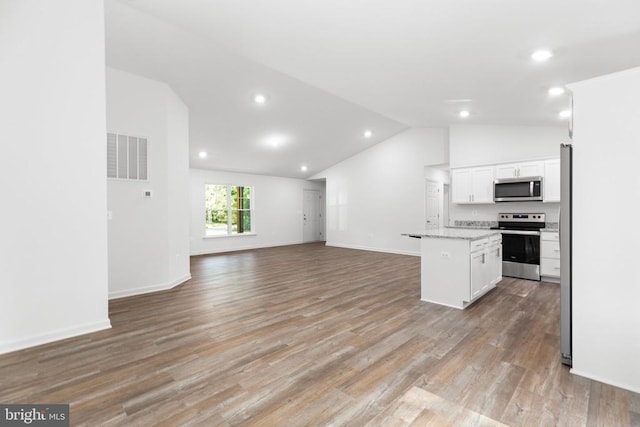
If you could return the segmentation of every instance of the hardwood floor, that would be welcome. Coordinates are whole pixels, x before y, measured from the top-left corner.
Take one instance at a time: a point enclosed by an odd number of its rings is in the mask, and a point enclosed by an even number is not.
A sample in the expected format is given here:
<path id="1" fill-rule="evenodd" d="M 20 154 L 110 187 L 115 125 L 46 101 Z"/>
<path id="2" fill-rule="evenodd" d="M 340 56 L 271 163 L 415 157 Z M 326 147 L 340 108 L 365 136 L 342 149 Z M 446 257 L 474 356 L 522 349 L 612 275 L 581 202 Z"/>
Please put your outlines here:
<path id="1" fill-rule="evenodd" d="M 508 279 L 465 312 L 419 301 L 420 258 L 307 244 L 191 258 L 192 280 L 170 291 L 117 300 L 110 303 L 111 330 L 0 356 L 0 403 L 71 403 L 71 425 L 221 425 L 360 425 L 385 426 L 406 425 L 619 426 L 640 425 L 640 395 L 570 374 L 559 361 L 559 285 Z"/>

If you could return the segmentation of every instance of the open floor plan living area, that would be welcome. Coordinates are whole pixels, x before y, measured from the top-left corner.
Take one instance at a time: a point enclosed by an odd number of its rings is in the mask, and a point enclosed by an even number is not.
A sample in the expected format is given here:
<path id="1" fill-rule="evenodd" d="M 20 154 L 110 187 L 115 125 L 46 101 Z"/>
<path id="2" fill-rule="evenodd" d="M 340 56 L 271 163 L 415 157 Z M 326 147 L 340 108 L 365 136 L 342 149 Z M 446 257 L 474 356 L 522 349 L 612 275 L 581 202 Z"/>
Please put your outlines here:
<path id="1" fill-rule="evenodd" d="M 196 257 L 192 258 L 192 280 L 173 290 L 115 300 L 110 306 L 112 329 L 0 357 L 0 372 L 3 382 L 0 400 L 71 402 L 73 425 L 371 425 L 483 425 L 636 425 L 640 420 L 640 395 L 568 373 L 558 358 L 559 298 L 557 284 L 516 279 L 503 280 L 491 294 L 467 311 L 419 302 L 420 261 L 417 257 L 326 247 L 322 242 Z"/>
<path id="2" fill-rule="evenodd" d="M 640 230 L 630 225 L 640 197 L 640 2 L 634 0 L 481 2 L 474 0 L 243 0 L 0 0 L 0 110 L 2 119 L 0 173 L 0 426 L 587 426 L 640 427 L 640 270 L 636 268 Z"/>

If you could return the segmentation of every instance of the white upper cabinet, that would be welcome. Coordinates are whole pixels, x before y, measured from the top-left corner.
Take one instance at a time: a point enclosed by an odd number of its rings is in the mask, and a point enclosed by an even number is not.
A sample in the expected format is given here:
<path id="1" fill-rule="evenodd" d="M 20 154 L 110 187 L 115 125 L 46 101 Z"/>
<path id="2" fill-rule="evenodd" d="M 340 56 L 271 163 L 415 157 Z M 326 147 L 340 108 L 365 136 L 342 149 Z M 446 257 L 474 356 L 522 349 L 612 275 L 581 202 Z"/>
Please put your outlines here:
<path id="1" fill-rule="evenodd" d="M 494 203 L 493 198 L 493 190 L 494 170 L 493 166 L 487 166 L 483 167 L 452 169 L 452 202 L 457 204 L 490 203 Z"/>
<path id="2" fill-rule="evenodd" d="M 544 162 L 544 179 L 543 186 L 544 184 L 543 202 L 560 202 L 560 159 L 551 159 Z"/>
<path id="3" fill-rule="evenodd" d="M 544 172 L 544 161 L 532 161 L 530 162 L 525 162 L 504 164 L 496 165 L 495 170 L 495 179 L 513 178 L 524 177 L 543 176 Z"/>
<path id="4" fill-rule="evenodd" d="M 543 202 L 560 202 L 560 162 L 558 158 L 545 160 L 527 161 L 514 163 L 491 165 L 476 167 L 451 169 L 451 185 L 452 203 L 461 204 L 493 204 L 494 179 L 537 177 L 543 177 Z"/>

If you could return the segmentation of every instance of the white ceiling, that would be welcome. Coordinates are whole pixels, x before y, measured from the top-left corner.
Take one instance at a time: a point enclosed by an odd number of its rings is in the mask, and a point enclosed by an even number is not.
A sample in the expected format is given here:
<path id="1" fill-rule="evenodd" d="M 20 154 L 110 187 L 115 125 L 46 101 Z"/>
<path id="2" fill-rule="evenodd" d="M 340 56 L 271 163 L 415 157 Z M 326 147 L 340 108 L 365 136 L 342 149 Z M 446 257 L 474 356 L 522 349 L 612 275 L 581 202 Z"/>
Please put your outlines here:
<path id="1" fill-rule="evenodd" d="M 548 97 L 548 88 L 640 65 L 640 0 L 308 0 L 106 0 L 107 64 L 112 66 L 168 82 L 190 108 L 191 166 L 196 167 L 295 177 L 307 177 L 411 126 L 444 126 L 463 123 L 474 124 L 562 125 L 557 113 L 569 106 L 568 96 Z M 534 63 L 529 56 L 537 48 L 549 48 L 555 55 L 546 63 Z M 276 150 L 263 140 L 272 134 L 281 134 L 285 139 Z M 259 108 L 251 100 L 256 92 L 264 93 L 269 101 Z M 472 116 L 463 120 L 456 115 L 461 108 L 468 108 Z M 360 135 L 366 127 L 375 132 L 369 141 Z M 212 155 L 204 161 L 194 156 L 201 149 Z M 309 164 L 308 173 L 298 171 L 301 163 Z"/>

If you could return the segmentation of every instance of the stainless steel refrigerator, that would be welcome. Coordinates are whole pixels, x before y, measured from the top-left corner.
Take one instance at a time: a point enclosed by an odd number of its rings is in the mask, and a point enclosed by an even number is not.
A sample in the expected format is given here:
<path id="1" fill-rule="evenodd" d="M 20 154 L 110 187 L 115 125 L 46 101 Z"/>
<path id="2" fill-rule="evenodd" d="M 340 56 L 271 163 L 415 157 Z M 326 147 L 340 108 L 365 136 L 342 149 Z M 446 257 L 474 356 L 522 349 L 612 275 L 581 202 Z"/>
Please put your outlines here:
<path id="1" fill-rule="evenodd" d="M 562 364 L 572 366 L 572 313 L 572 201 L 572 165 L 573 149 L 571 144 L 562 144 L 560 149 L 561 155 L 560 160 L 561 172 L 560 207 L 559 226 L 560 248 L 560 262 L 561 266 L 560 275 L 561 299 L 560 303 L 561 313 L 560 317 L 561 357 Z"/>

